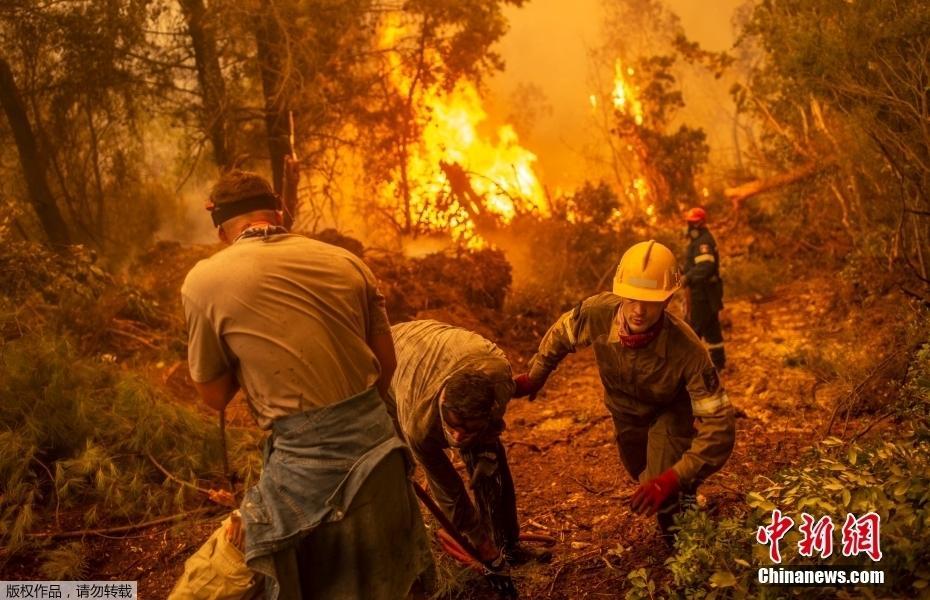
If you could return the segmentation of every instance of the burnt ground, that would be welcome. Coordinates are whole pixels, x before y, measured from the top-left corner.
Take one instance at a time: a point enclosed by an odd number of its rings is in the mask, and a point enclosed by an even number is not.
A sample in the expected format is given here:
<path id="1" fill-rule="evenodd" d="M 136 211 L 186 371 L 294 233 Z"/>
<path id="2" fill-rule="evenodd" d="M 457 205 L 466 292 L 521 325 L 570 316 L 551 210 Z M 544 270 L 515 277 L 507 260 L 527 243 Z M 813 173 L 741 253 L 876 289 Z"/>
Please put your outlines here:
<path id="1" fill-rule="evenodd" d="M 518 506 L 523 531 L 550 534 L 558 539 L 552 563 L 521 566 L 513 572 L 523 598 L 621 598 L 629 571 L 642 567 L 660 567 L 670 553 L 658 537 L 654 520 L 632 515 L 627 502 L 635 487 L 620 465 L 591 350 L 567 357 L 536 401 L 514 400 L 507 414 L 508 430 L 503 434 L 517 490 Z M 746 491 L 765 486 L 764 478 L 793 461 L 823 435 L 837 399 L 846 396 L 851 384 L 835 374 L 827 378 L 812 356 L 838 356 L 848 363 L 876 364 L 879 341 L 868 347 L 858 343 L 856 314 L 835 317 L 837 297 L 827 281 L 799 281 L 777 289 L 771 300 L 731 300 L 724 314 L 729 368 L 721 376 L 732 403 L 740 410 L 737 445 L 728 464 L 701 487 L 699 500 L 706 509 L 722 516 L 740 510 Z M 182 570 L 184 561 L 209 535 L 225 515 L 215 511 L 121 535 L 84 537 L 93 580 L 138 580 L 141 598 L 164 599 Z M 456 587 L 450 598 L 488 598 L 491 592 L 444 556 L 440 561 L 446 582 Z M 180 364 L 151 365 L 151 372 L 180 402 L 195 402 L 192 388 L 185 381 L 186 369 Z M 833 426 L 834 433 L 853 433 L 875 419 L 868 413 L 848 420 L 842 413 Z M 9 575 L 25 579 L 38 579 L 35 563 L 17 564 Z M 249 420 L 243 403 L 237 401 L 233 420 L 244 426 Z M 515 373 L 526 357 L 515 360 Z"/>

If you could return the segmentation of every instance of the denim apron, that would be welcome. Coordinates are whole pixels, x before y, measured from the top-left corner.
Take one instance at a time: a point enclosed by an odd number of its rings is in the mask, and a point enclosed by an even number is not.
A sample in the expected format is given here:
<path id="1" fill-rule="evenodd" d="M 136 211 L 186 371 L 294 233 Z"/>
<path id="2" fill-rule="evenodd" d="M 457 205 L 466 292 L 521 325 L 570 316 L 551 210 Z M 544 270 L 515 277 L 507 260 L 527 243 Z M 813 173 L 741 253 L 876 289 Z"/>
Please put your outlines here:
<path id="1" fill-rule="evenodd" d="M 338 403 L 280 418 L 273 422 L 271 435 L 266 439 L 263 451 L 263 471 L 258 483 L 245 492 L 241 508 L 245 537 L 244 555 L 249 568 L 267 576 L 271 583 L 266 589 L 271 600 L 278 597 L 272 554 L 295 546 L 308 533 L 323 523 L 341 521 L 357 492 L 376 466 L 393 451 L 409 452 L 397 435 L 376 387 L 369 389 Z"/>

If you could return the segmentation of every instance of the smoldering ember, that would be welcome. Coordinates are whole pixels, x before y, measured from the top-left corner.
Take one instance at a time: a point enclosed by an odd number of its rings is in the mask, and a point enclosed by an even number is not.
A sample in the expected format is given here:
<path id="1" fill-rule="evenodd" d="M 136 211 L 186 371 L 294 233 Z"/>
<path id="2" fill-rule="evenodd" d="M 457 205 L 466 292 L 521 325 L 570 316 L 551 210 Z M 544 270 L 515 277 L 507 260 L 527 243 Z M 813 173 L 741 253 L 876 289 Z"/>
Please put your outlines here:
<path id="1" fill-rule="evenodd" d="M 930 598 L 930 4 L 916 0 L 578 0 L 98 0 L 7 0 L 0 4 L 0 462 L 0 598 L 283 599 Z"/>

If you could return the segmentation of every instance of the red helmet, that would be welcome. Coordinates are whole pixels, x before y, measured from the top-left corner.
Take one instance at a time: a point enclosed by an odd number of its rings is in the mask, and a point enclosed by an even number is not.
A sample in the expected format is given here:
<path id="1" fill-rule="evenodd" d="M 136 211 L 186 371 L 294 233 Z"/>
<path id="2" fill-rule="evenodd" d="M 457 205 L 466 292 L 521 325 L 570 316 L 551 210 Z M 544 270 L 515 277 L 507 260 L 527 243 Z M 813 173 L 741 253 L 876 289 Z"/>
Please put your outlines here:
<path id="1" fill-rule="evenodd" d="M 703 208 L 695 207 L 688 210 L 685 216 L 685 220 L 690 223 L 702 222 L 706 220 L 706 212 Z"/>

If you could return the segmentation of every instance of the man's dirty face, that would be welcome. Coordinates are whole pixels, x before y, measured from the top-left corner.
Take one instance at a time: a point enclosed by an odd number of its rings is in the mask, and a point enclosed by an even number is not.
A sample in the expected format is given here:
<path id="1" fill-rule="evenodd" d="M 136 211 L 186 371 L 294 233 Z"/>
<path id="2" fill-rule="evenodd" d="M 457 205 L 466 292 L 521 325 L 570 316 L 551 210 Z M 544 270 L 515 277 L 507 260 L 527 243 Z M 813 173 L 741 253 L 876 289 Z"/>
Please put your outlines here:
<path id="1" fill-rule="evenodd" d="M 661 317 L 667 304 L 667 301 L 659 302 L 651 302 L 628 299 L 624 299 L 621 308 L 622 315 L 631 333 L 641 333 L 646 331 L 651 327 L 656 324 Z"/>
<path id="2" fill-rule="evenodd" d="M 487 419 L 467 419 L 448 408 L 445 396 L 445 391 L 440 395 L 440 414 L 443 430 L 449 444 L 454 447 L 464 447 L 474 442 L 487 426 Z"/>

